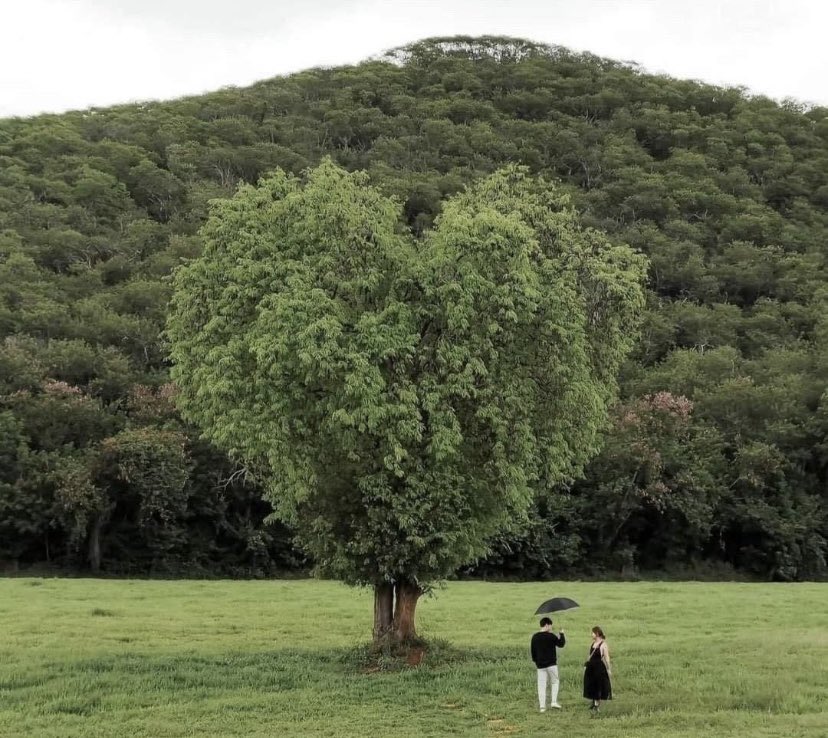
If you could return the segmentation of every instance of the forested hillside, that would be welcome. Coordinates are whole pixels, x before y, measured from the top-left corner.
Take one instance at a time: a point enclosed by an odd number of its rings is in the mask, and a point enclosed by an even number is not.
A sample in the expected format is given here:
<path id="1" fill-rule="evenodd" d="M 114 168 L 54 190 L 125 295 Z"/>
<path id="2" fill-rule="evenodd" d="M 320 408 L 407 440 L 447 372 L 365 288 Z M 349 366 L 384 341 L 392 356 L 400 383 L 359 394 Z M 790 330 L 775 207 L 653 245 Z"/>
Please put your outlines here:
<path id="1" fill-rule="evenodd" d="M 204 573 L 258 576 L 305 564 L 290 545 L 290 531 L 264 523 L 269 511 L 255 486 L 177 417 L 162 335 L 171 269 L 200 250 L 198 231 L 211 199 L 231 195 L 239 181 L 253 181 L 275 167 L 298 173 L 328 155 L 343 167 L 367 170 L 373 182 L 403 202 L 408 226 L 418 235 L 433 223 L 442 199 L 509 161 L 562 181 L 586 222 L 647 253 L 651 264 L 647 318 L 638 347 L 621 378 L 622 397 L 600 455 L 591 464 L 585 479 L 548 492 L 525 537 L 504 541 L 472 573 L 533 577 L 579 571 L 622 571 L 704 566 L 778 579 L 824 578 L 828 553 L 828 394 L 828 111 L 748 96 L 744 92 L 648 75 L 628 65 L 512 39 L 431 39 L 353 67 L 317 70 L 188 99 L 0 121 L 0 559 L 9 567 L 40 564 L 117 573 Z"/>

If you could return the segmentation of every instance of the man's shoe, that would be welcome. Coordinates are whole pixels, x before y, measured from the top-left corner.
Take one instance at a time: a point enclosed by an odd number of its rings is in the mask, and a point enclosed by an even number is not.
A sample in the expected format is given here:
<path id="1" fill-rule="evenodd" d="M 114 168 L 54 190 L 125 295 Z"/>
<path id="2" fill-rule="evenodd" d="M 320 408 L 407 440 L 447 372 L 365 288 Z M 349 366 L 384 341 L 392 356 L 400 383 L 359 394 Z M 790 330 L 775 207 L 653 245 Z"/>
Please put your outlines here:
<path id="1" fill-rule="evenodd" d="M 551 703 L 550 707 L 557 709 L 562 709 L 562 706 L 558 703 Z"/>
<path id="2" fill-rule="evenodd" d="M 540 710 L 541 714 L 542 713 L 546 712 L 546 708 L 545 707 L 541 707 Z"/>

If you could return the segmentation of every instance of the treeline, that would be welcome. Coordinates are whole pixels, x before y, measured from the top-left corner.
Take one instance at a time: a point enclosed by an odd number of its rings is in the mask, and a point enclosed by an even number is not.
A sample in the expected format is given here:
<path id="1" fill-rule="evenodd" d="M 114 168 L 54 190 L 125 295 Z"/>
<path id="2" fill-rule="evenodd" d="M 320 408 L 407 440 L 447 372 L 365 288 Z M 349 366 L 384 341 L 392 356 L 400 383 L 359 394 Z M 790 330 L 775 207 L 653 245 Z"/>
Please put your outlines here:
<path id="1" fill-rule="evenodd" d="M 354 67 L 312 71 L 183 100 L 0 121 L 0 557 L 6 568 L 38 564 L 115 573 L 263 576 L 309 564 L 292 547 L 290 531 L 266 522 L 270 511 L 253 483 L 176 416 L 163 332 L 171 269 L 200 250 L 198 231 L 212 200 L 276 167 L 298 173 L 328 155 L 343 167 L 368 170 L 374 183 L 403 202 L 408 227 L 419 233 L 431 225 L 444 197 L 513 160 L 562 181 L 587 222 L 644 251 L 651 261 L 649 308 L 638 349 L 621 376 L 622 401 L 615 410 L 603 450 L 582 479 L 542 497 L 527 532 L 496 542 L 494 554 L 470 573 L 533 577 L 589 571 L 713 567 L 776 579 L 821 578 L 827 574 L 828 381 L 828 110 L 748 96 L 744 91 L 648 75 L 628 65 L 513 39 L 430 39 Z"/>

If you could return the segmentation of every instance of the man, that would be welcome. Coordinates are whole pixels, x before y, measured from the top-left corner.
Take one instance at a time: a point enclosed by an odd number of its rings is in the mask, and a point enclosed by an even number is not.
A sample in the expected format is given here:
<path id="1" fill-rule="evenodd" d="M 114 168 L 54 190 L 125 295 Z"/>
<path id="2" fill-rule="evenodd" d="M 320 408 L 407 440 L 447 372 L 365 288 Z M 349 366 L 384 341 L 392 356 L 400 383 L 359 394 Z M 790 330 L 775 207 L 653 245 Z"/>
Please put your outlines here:
<path id="1" fill-rule="evenodd" d="M 538 693 L 540 712 L 546 712 L 546 692 L 547 680 L 551 686 L 551 708 L 562 709 L 557 700 L 559 688 L 559 681 L 557 663 L 557 648 L 565 647 L 565 637 L 563 629 L 558 636 L 551 632 L 552 620 L 547 617 L 540 619 L 540 631 L 534 634 L 531 640 L 531 657 L 537 668 L 538 682 Z"/>

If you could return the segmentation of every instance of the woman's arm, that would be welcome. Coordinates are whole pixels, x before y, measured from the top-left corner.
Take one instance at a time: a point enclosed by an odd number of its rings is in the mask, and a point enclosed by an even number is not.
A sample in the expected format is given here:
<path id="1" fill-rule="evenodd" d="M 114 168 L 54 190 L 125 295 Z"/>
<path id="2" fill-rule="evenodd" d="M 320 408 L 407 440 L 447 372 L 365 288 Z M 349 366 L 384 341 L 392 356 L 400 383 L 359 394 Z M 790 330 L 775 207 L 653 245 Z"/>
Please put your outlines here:
<path id="1" fill-rule="evenodd" d="M 600 645 L 601 658 L 606 668 L 609 675 L 611 676 L 611 666 L 609 650 L 605 641 Z"/>

